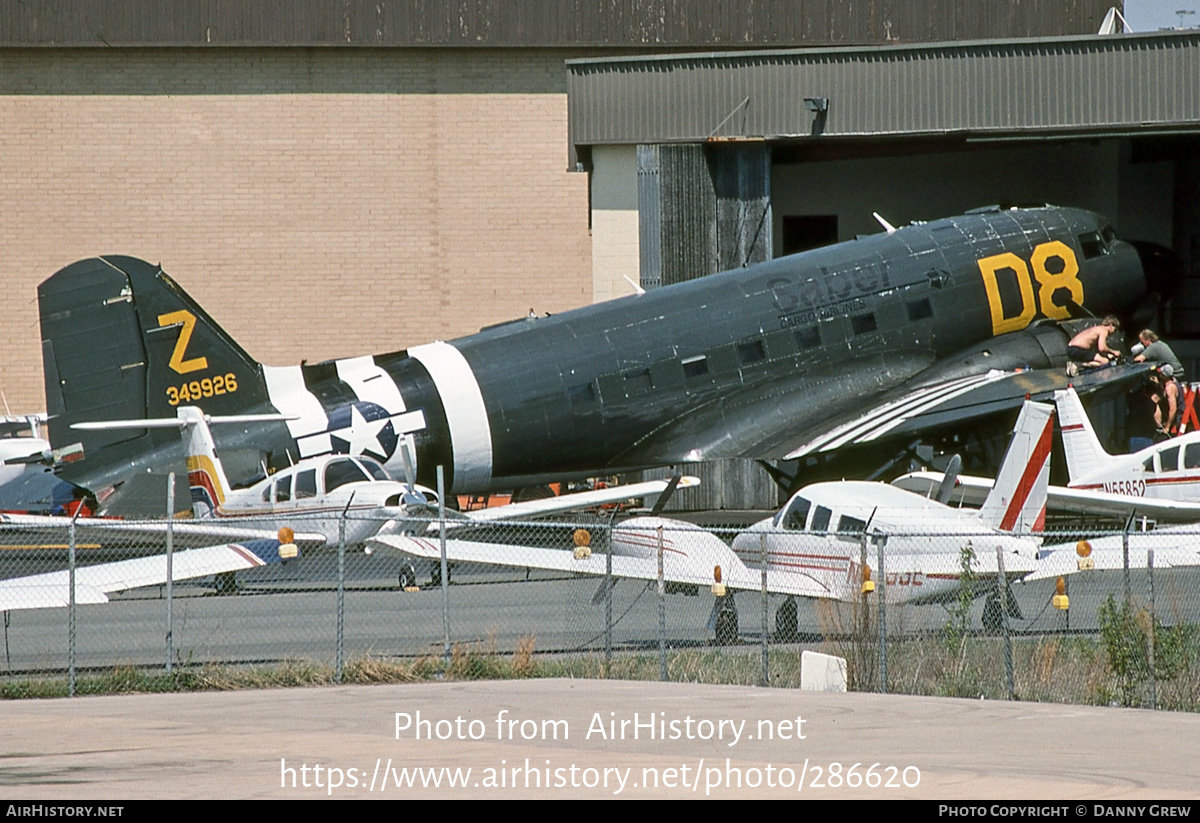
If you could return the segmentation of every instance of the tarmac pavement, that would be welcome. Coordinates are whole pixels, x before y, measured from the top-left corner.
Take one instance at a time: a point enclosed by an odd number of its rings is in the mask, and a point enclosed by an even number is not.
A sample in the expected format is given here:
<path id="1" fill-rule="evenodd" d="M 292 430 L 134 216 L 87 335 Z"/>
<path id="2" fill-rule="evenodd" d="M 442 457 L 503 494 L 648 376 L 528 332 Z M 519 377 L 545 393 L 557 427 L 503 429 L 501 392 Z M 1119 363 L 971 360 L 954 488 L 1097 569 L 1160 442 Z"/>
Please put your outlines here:
<path id="1" fill-rule="evenodd" d="M 1067 817 L 1092 815 L 1090 802 L 1200 798 L 1200 769 L 1196 761 L 1200 715 L 1064 705 L 665 683 L 571 680 L 524 680 L 290 689 L 9 701 L 0 706 L 0 792 L 9 797 L 36 800 L 283 798 L 722 798 L 813 797 L 832 798 L 1061 801 Z"/>

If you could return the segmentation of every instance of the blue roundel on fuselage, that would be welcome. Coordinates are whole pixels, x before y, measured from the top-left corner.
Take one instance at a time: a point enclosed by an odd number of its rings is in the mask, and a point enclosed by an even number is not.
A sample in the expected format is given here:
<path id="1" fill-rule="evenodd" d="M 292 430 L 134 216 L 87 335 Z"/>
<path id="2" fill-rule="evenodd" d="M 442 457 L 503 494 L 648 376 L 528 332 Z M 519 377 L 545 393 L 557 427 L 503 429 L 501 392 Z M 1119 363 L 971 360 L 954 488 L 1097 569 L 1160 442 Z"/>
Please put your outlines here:
<path id="1" fill-rule="evenodd" d="M 365 401 L 357 401 L 336 409 L 329 414 L 329 429 L 332 452 L 352 455 L 365 454 L 385 463 L 395 451 L 398 439 L 391 420 L 392 414 L 380 405 Z"/>

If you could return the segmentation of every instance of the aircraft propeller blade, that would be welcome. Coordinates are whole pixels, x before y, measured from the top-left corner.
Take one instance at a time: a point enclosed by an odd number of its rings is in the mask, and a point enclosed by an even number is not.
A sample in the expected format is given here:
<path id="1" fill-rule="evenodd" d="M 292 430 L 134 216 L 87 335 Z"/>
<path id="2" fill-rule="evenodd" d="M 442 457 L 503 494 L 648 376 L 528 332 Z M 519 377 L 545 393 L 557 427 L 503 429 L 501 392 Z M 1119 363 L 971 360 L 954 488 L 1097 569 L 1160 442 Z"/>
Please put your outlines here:
<path id="1" fill-rule="evenodd" d="M 944 473 L 943 479 L 937 490 L 935 497 L 936 502 L 947 505 L 957 483 L 957 479 L 962 469 L 962 456 L 956 453 L 952 457 Z"/>

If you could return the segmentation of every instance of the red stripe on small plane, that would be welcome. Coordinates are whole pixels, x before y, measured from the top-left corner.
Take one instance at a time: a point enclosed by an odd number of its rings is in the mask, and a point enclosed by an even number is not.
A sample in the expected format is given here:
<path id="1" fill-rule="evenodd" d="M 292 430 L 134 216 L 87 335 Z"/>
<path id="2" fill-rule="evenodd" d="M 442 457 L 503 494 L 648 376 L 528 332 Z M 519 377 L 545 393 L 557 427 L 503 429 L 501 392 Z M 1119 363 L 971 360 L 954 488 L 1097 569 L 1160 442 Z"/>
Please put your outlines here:
<path id="1" fill-rule="evenodd" d="M 237 544 L 228 544 L 228 548 L 232 550 L 248 562 L 253 566 L 262 566 L 267 564 L 264 561 L 252 552 Z"/>
<path id="2" fill-rule="evenodd" d="M 1061 431 L 1065 433 L 1067 432 L 1085 430 L 1083 424 L 1073 424 L 1069 425 L 1065 425 L 1061 427 Z"/>
<path id="3" fill-rule="evenodd" d="M 1043 466 L 1048 459 L 1051 447 L 1054 415 L 1051 414 L 1037 443 L 1030 459 L 1017 485 L 1014 495 L 1003 517 L 999 529 L 1011 532 L 1022 508 L 1030 495 Z"/>

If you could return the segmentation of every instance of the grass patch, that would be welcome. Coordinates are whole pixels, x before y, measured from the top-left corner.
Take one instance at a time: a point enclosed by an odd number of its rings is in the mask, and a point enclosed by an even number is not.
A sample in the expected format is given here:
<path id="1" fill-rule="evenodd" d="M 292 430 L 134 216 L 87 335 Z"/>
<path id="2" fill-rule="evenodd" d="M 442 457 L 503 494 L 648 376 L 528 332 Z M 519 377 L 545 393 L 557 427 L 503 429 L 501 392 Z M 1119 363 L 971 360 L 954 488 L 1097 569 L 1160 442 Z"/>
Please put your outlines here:
<path id="1" fill-rule="evenodd" d="M 559 678 L 655 681 L 661 676 L 658 653 L 616 654 L 607 668 L 603 655 L 538 657 L 534 638 L 526 637 L 510 653 L 497 651 L 494 642 L 455 645 L 448 660 L 433 655 L 412 659 L 384 659 L 369 656 L 352 659 L 344 666 L 341 684 L 389 684 L 500 679 Z M 1149 706 L 1149 681 L 1140 678 L 1131 691 L 1128 671 L 1118 671 L 1103 638 L 1048 636 L 1016 638 L 1013 642 L 1015 692 L 1020 700 L 1101 705 L 1129 704 Z M 1007 698 L 1001 639 L 993 637 L 965 637 L 948 644 L 943 636 L 891 638 L 888 645 L 888 686 L 892 693 L 998 699 Z M 333 667 L 305 660 L 293 660 L 267 666 L 181 665 L 171 673 L 120 666 L 109 672 L 78 677 L 76 692 L 81 695 L 207 691 L 337 685 Z M 667 657 L 668 680 L 675 682 L 758 686 L 761 678 L 761 653 L 757 645 L 676 650 Z M 1158 706 L 1169 710 L 1200 711 L 1200 645 L 1191 627 L 1164 633 L 1155 667 L 1162 675 L 1157 684 Z M 877 683 L 878 646 L 874 638 L 860 645 L 845 637 L 822 645 L 820 650 L 848 658 L 852 690 L 873 691 Z M 47 698 L 67 696 L 65 677 L 0 680 L 0 699 Z M 770 685 L 785 688 L 798 688 L 801 649 L 790 646 L 770 648 Z"/>

